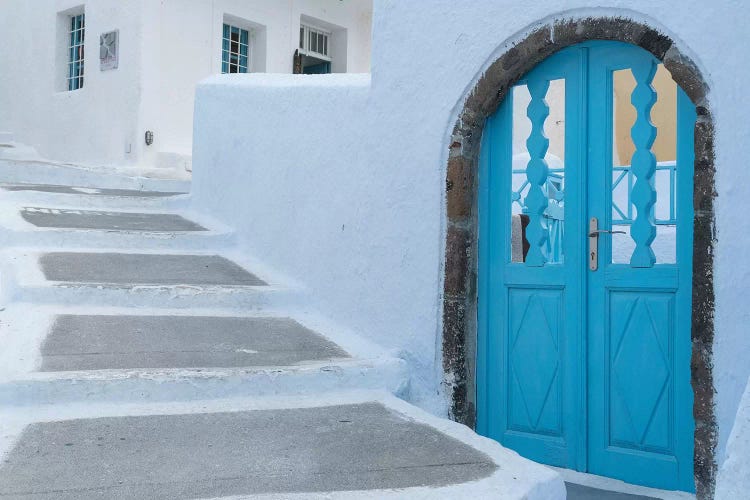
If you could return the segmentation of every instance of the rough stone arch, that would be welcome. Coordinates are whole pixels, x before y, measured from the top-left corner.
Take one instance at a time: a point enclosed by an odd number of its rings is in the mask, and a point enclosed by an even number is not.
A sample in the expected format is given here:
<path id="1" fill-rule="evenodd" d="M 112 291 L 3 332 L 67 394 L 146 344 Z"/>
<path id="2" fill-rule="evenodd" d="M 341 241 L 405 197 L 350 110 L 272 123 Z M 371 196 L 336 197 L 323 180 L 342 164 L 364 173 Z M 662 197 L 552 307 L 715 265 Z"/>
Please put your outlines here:
<path id="1" fill-rule="evenodd" d="M 565 47 L 590 40 L 609 40 L 629 43 L 647 50 L 660 60 L 696 106 L 698 116 L 695 127 L 694 228 L 691 338 L 692 342 L 691 381 L 694 394 L 695 443 L 694 468 L 697 498 L 712 498 L 716 473 L 715 452 L 717 433 L 714 406 L 714 388 L 712 370 L 712 351 L 714 332 L 713 248 L 716 243 L 714 205 L 715 192 L 714 127 L 707 99 L 708 86 L 697 66 L 670 37 L 654 28 L 631 19 L 619 17 L 583 17 L 572 19 L 559 19 L 530 29 L 522 40 L 512 46 L 488 67 L 466 99 L 453 130 L 449 147 L 446 183 L 446 202 L 447 229 L 444 260 L 445 270 L 443 305 L 443 352 L 444 384 L 450 398 L 451 417 L 474 428 L 476 383 L 474 367 L 476 357 L 478 156 L 485 119 L 495 111 L 513 84 L 542 60 Z"/>

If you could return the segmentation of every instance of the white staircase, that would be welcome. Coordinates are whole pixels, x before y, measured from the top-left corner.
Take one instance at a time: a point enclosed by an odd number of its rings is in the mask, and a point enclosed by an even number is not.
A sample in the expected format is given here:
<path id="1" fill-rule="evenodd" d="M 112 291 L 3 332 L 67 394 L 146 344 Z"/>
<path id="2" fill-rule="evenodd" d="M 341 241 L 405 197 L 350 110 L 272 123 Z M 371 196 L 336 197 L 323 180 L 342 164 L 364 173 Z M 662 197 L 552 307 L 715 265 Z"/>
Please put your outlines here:
<path id="1" fill-rule="evenodd" d="M 136 498 L 291 497 L 359 498 L 559 498 L 565 492 L 558 474 L 525 460 L 457 424 L 431 417 L 396 398 L 408 397 L 409 381 L 405 363 L 364 339 L 336 327 L 306 308 L 301 287 L 254 262 L 238 249 L 232 229 L 190 210 L 185 181 L 151 181 L 41 165 L 31 179 L 18 174 L 12 166 L 0 164 L 0 174 L 11 181 L 0 188 L 0 298 L 0 455 L 0 498 Z"/>

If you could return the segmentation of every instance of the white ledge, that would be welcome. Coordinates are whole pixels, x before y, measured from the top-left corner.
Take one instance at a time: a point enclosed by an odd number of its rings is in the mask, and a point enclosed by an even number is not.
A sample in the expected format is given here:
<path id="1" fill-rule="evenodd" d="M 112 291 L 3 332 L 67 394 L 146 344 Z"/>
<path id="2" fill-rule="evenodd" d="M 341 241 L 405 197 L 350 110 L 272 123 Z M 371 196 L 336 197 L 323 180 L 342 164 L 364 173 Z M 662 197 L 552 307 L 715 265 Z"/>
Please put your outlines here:
<path id="1" fill-rule="evenodd" d="M 285 74 L 253 73 L 246 74 L 227 74 L 213 75 L 199 82 L 198 87 L 220 86 L 224 87 L 277 88 L 369 88 L 371 81 L 370 73 L 360 74 L 346 74 L 348 73 L 315 75 Z"/>

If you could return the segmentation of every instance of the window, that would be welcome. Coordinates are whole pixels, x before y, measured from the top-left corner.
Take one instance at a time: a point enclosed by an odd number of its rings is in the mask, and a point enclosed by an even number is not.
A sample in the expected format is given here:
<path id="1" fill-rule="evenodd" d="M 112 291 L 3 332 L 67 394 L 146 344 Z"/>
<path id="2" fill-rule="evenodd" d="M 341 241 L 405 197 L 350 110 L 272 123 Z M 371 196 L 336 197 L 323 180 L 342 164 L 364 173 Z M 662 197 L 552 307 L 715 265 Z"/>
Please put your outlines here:
<path id="1" fill-rule="evenodd" d="M 249 31 L 226 23 L 223 26 L 222 55 L 222 73 L 247 73 L 249 65 Z"/>
<path id="2" fill-rule="evenodd" d="M 67 88 L 70 91 L 77 90 L 83 87 L 84 79 L 84 50 L 85 28 L 85 14 L 80 14 L 69 17 L 68 55 Z"/>
<path id="3" fill-rule="evenodd" d="M 303 24 L 300 24 L 300 49 L 303 54 L 310 55 L 330 61 L 329 50 L 329 40 L 331 33 L 326 31 Z"/>

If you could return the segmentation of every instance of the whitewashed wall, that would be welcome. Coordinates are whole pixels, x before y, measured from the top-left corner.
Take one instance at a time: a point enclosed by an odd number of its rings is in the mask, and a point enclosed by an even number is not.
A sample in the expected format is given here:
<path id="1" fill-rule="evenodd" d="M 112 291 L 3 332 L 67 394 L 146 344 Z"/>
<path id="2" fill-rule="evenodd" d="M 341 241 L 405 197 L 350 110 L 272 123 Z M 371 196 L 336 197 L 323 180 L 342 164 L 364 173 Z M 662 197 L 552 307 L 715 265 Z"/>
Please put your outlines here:
<path id="1" fill-rule="evenodd" d="M 221 70 L 221 29 L 226 14 L 259 29 L 266 54 L 256 54 L 256 70 L 283 73 L 292 73 L 292 56 L 299 42 L 300 16 L 322 21 L 324 26 L 346 31 L 348 45 L 334 71 L 368 72 L 370 64 L 371 0 L 129 0 L 1 0 L 0 5 L 0 28 L 5 41 L 0 53 L 0 131 L 14 133 L 15 140 L 36 147 L 43 156 L 53 159 L 101 165 L 169 166 L 183 168 L 192 148 L 192 121 L 195 85 L 200 80 Z M 71 93 L 55 87 L 55 80 L 67 70 L 54 61 L 60 44 L 56 36 L 56 13 L 84 5 L 86 17 L 85 76 L 83 89 Z M 103 72 L 99 71 L 99 34 L 115 29 L 120 29 L 120 62 L 117 70 Z M 146 147 L 144 141 L 145 130 L 154 131 L 154 145 Z M 126 153 L 126 144 L 131 144 L 131 154 Z M 247 114 L 247 120 L 256 119 L 255 115 Z"/>
<path id="2" fill-rule="evenodd" d="M 370 65 L 371 0 L 361 0 L 342 2 L 335 0 L 165 0 L 159 3 L 147 4 L 145 20 L 157 38 L 156 43 L 160 49 L 152 55 L 144 72 L 144 100 L 150 104 L 144 108 L 143 128 L 155 130 L 155 146 L 150 150 L 190 155 L 192 147 L 192 125 L 195 86 L 198 81 L 211 75 L 221 73 L 222 27 L 225 17 L 230 15 L 234 22 L 255 31 L 252 71 L 279 73 L 292 73 L 293 54 L 299 43 L 300 16 L 306 16 L 346 29 L 349 47 L 338 70 L 344 72 L 369 72 Z M 251 113 L 244 118 L 257 121 L 257 114 Z"/>
<path id="3" fill-rule="evenodd" d="M 67 74 L 66 60 L 58 61 L 57 13 L 83 4 L 82 0 L 3 0 L 0 4 L 0 30 L 4 40 L 0 53 L 0 130 L 13 133 L 16 140 L 36 147 L 42 155 L 60 160 L 105 163 L 129 163 L 137 157 L 137 150 L 131 155 L 125 155 L 125 143 L 136 137 L 140 86 L 139 82 L 140 62 L 139 41 L 141 34 L 139 1 L 101 0 L 86 3 L 86 24 L 84 88 L 70 93 L 60 87 L 60 75 Z M 119 28 L 121 45 L 119 69 L 105 72 L 99 70 L 99 33 Z"/>
<path id="4" fill-rule="evenodd" d="M 735 500 L 746 497 L 750 487 L 750 447 L 750 379 L 740 403 L 734 424 L 731 431 L 727 447 L 727 457 L 719 471 L 715 496 L 716 500 Z"/>
<path id="5" fill-rule="evenodd" d="M 554 18 L 576 16 L 627 16 L 655 27 L 675 39 L 684 53 L 692 56 L 711 85 L 710 102 L 715 119 L 718 178 L 718 240 L 715 276 L 717 289 L 715 367 L 721 457 L 750 367 L 749 308 L 744 304 L 750 271 L 745 249 L 750 227 L 746 209 L 750 195 L 745 163 L 750 126 L 739 103 L 744 102 L 750 69 L 744 62 L 750 13 L 741 2 L 729 0 L 709 4 L 699 0 L 541 0 L 533 3 L 514 0 L 433 0 L 428 10 L 412 2 L 376 0 L 373 29 L 372 78 L 350 76 L 316 77 L 215 77 L 204 82 L 197 90 L 194 159 L 195 203 L 240 228 L 251 253 L 306 283 L 320 310 L 385 346 L 393 347 L 411 362 L 418 376 L 416 400 L 438 412 L 446 408 L 430 397 L 438 393 L 440 377 L 440 303 L 445 228 L 444 185 L 449 136 L 465 97 L 486 67 L 532 27 Z"/>

